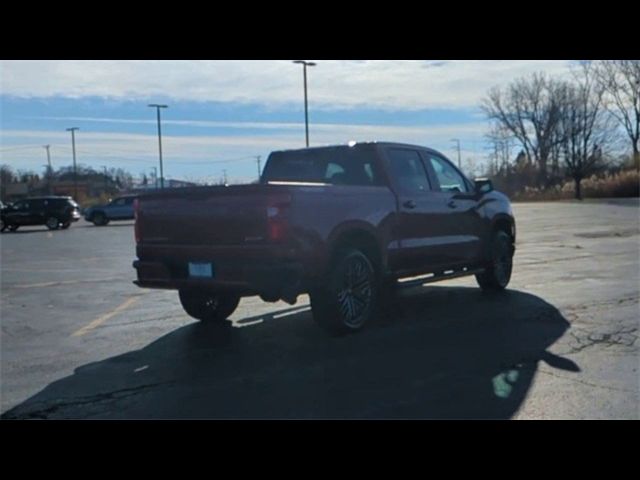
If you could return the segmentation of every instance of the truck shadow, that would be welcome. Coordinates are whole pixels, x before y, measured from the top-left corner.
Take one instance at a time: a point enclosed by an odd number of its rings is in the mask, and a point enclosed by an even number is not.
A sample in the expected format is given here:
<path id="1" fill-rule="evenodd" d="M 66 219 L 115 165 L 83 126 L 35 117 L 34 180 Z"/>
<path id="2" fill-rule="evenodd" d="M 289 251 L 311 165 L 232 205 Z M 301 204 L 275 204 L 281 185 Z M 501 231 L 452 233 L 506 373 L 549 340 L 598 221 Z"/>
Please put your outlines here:
<path id="1" fill-rule="evenodd" d="M 541 360 L 551 368 L 579 372 L 578 365 L 547 350 L 570 326 L 557 309 L 535 295 L 513 290 L 494 296 L 481 293 L 477 288 L 436 286 L 406 293 L 378 322 L 358 334 L 337 338 L 327 337 L 312 321 L 311 312 L 286 309 L 264 318 L 241 319 L 221 325 L 190 324 L 173 331 L 141 349 L 77 368 L 73 375 L 54 382 L 34 396 L 4 414 L 2 418 L 304 418 L 399 418 L 420 419 L 511 418 L 522 404 Z"/>

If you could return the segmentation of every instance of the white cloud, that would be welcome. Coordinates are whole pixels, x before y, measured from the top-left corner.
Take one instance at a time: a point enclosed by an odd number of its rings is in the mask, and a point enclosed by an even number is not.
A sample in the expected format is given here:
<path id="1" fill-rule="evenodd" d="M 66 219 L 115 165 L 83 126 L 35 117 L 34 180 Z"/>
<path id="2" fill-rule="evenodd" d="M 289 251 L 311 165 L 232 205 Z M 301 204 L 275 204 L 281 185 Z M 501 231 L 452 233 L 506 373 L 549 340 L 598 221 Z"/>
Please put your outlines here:
<path id="1" fill-rule="evenodd" d="M 263 105 L 268 107 L 299 106 L 302 95 L 302 80 L 301 67 L 288 61 L 2 61 L 2 94 L 24 97 L 43 97 L 60 96 L 74 98 L 96 96 L 127 100 L 165 97 L 177 100 L 232 102 Z M 551 75 L 567 75 L 570 62 L 562 61 L 474 61 L 436 62 L 412 61 L 321 61 L 309 70 L 309 95 L 311 108 L 328 109 L 372 107 L 390 110 L 413 110 L 431 108 L 459 108 L 476 106 L 490 87 L 536 71 L 543 71 Z"/>

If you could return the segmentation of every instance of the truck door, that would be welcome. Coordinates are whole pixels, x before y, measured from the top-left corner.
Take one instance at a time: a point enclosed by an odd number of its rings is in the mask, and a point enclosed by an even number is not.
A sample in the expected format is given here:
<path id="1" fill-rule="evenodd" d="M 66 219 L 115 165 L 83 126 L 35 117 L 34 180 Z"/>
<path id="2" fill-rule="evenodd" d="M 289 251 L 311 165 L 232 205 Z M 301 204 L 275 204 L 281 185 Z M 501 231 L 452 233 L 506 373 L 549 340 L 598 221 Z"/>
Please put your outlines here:
<path id="1" fill-rule="evenodd" d="M 447 242 L 450 253 L 449 258 L 459 264 L 468 264 L 473 263 L 481 257 L 481 237 L 484 227 L 478 208 L 479 198 L 475 192 L 474 187 L 454 165 L 443 157 L 431 152 L 424 152 L 428 172 L 431 180 L 435 185 L 432 195 L 438 202 L 446 213 L 444 214 L 448 231 Z"/>
<path id="2" fill-rule="evenodd" d="M 404 276 L 432 271 L 442 265 L 451 263 L 451 252 L 447 247 L 453 228 L 452 222 L 448 215 L 448 209 L 439 196 L 435 196 L 422 158 L 418 150 L 404 147 L 393 147 L 386 150 L 386 162 L 391 184 L 398 200 L 397 218 L 394 247 L 389 252 L 389 262 L 391 269 Z"/>

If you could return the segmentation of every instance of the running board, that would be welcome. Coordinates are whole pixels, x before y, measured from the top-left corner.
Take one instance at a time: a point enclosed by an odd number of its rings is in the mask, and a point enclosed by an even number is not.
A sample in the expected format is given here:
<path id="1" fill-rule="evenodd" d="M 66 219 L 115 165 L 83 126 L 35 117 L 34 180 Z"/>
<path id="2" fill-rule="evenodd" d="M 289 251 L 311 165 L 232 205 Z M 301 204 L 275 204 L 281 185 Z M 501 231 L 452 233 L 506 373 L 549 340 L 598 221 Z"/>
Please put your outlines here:
<path id="1" fill-rule="evenodd" d="M 396 285 L 403 288 L 408 287 L 413 287 L 435 282 L 467 276 L 483 273 L 485 269 L 483 268 L 474 268 L 476 269 L 452 270 L 446 270 L 442 272 L 410 277 L 403 279 L 399 279 L 396 281 Z"/>

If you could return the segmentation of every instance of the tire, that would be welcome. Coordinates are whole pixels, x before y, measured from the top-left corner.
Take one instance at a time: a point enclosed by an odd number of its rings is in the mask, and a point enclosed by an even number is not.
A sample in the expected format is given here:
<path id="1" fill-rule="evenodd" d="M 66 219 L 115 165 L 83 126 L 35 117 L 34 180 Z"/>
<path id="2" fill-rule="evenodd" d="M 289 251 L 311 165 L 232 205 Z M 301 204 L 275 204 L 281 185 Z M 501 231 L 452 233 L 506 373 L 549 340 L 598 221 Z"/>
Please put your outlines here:
<path id="1" fill-rule="evenodd" d="M 8 227 L 9 231 L 14 232 L 18 230 L 19 226 L 20 225 L 14 224 L 10 224 L 12 225 L 8 225 Z"/>
<path id="2" fill-rule="evenodd" d="M 60 227 L 59 226 L 60 223 L 58 218 L 51 216 L 46 219 L 45 224 L 49 230 L 56 230 Z"/>
<path id="3" fill-rule="evenodd" d="M 319 285 L 310 292 L 312 311 L 314 320 L 325 330 L 332 335 L 340 335 L 361 330 L 375 315 L 379 298 L 379 288 L 375 269 L 370 260 L 360 251 L 356 249 L 348 249 L 338 253 L 332 262 L 329 271 L 323 284 Z"/>
<path id="4" fill-rule="evenodd" d="M 498 231 L 494 233 L 490 246 L 490 260 L 484 272 L 476 275 L 476 279 L 481 289 L 487 291 L 501 291 L 505 289 L 510 281 L 512 270 L 514 249 L 511 237 L 503 231 Z"/>
<path id="5" fill-rule="evenodd" d="M 236 309 L 240 300 L 239 296 L 231 294 L 225 294 L 194 290 L 179 290 L 179 297 L 183 308 L 189 316 L 204 322 L 218 322 L 226 320 Z"/>
<path id="6" fill-rule="evenodd" d="M 4 232 L 5 230 L 8 226 L 5 222 L 4 219 L 0 219 L 0 232 Z"/>
<path id="7" fill-rule="evenodd" d="M 108 225 L 109 221 L 105 214 L 101 212 L 97 212 L 93 214 L 92 218 L 92 222 L 93 222 L 95 226 L 103 226 Z"/>
<path id="8" fill-rule="evenodd" d="M 62 224 L 61 228 L 64 229 L 68 229 L 70 227 L 71 223 L 70 222 L 66 222 Z"/>

